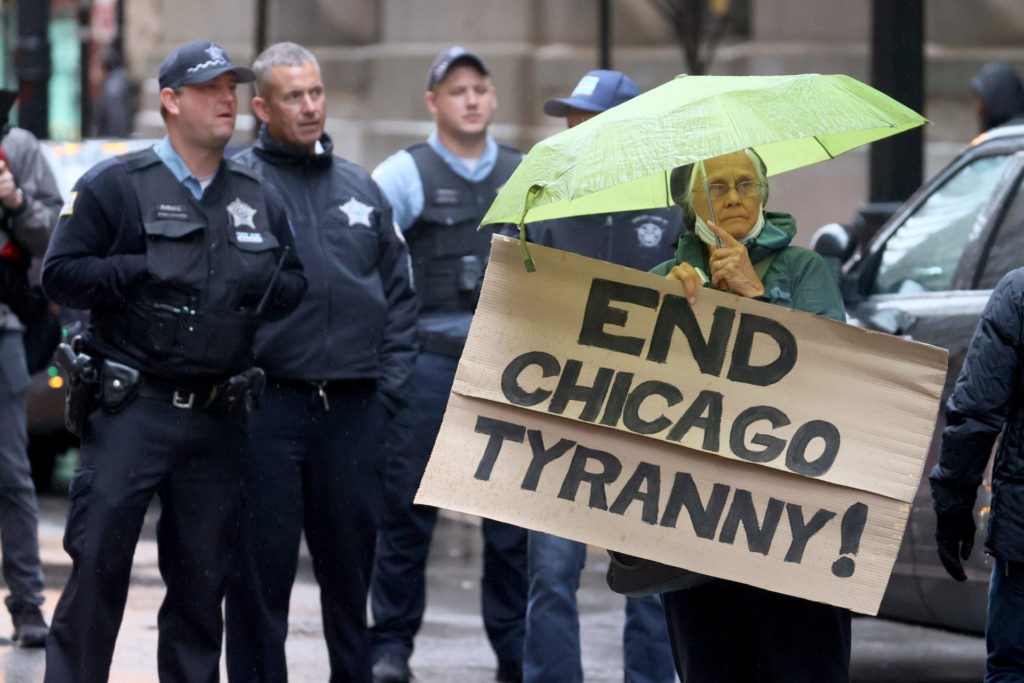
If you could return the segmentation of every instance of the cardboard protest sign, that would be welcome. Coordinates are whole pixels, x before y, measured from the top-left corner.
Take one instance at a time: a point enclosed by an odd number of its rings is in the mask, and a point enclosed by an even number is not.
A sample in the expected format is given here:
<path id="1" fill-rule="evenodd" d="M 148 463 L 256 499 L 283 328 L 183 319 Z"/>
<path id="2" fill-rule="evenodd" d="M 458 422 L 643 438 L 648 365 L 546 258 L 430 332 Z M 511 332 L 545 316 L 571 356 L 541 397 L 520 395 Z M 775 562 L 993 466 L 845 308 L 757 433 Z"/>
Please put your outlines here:
<path id="1" fill-rule="evenodd" d="M 517 241 L 497 237 L 494 242 L 483 290 L 442 426 L 416 501 L 489 517 L 657 561 L 867 613 L 876 613 L 902 536 L 931 436 L 946 368 L 946 351 L 705 288 L 691 308 L 678 282 L 532 244 L 536 272 L 525 272 Z"/>

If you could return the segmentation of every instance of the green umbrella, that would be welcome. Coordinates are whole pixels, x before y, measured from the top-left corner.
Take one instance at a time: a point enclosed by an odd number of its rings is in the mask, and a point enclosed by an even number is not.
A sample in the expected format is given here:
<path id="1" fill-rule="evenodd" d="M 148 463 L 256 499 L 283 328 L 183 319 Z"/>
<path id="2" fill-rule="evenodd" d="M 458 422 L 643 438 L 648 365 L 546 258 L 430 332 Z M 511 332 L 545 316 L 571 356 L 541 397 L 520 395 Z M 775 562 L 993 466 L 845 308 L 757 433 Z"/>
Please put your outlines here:
<path id="1" fill-rule="evenodd" d="M 505 185 L 482 220 L 482 224 L 529 222 L 577 215 L 672 206 L 668 180 L 671 169 L 752 146 L 766 162 L 769 176 L 828 159 L 865 144 L 922 125 L 927 119 L 872 87 L 845 75 L 802 74 L 771 76 L 681 76 L 534 145 Z"/>

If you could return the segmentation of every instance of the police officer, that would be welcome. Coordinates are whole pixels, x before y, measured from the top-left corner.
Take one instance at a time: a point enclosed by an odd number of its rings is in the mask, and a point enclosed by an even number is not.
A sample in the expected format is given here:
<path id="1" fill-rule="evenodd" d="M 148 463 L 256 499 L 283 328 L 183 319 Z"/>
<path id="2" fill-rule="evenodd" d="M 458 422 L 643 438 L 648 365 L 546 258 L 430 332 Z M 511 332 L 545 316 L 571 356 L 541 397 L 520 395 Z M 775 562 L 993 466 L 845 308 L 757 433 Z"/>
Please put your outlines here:
<path id="1" fill-rule="evenodd" d="M 26 393 L 29 384 L 23 322 L 16 313 L 29 305 L 28 269 L 32 259 L 43 255 L 62 203 L 55 179 L 42 154 L 38 140 L 29 131 L 7 125 L 7 113 L 16 96 L 14 92 L 0 91 L 0 226 L 0 352 L 0 467 L 0 544 L 3 560 L 3 576 L 10 593 L 5 599 L 14 627 L 13 641 L 23 647 L 43 647 L 48 629 L 39 607 L 43 604 L 43 574 L 39 556 L 37 500 L 27 453 Z"/>
<path id="2" fill-rule="evenodd" d="M 257 144 L 236 158 L 282 190 L 295 231 L 296 246 L 311 281 L 300 306 L 284 319 L 263 327 L 257 336 L 256 361 L 268 374 L 267 390 L 250 424 L 252 454 L 244 475 L 243 549 L 240 576 L 229 585 L 226 605 L 228 674 L 231 681 L 286 681 L 285 639 L 288 629 L 289 596 L 297 568 L 300 538 L 304 530 L 321 592 L 321 606 L 332 681 L 370 682 L 371 658 L 366 606 L 382 492 L 383 460 L 381 450 L 387 414 L 401 403 L 401 388 L 411 373 L 416 353 L 416 297 L 412 288 L 407 245 L 393 224 L 389 203 L 366 171 L 332 153 L 333 141 L 324 131 L 326 112 L 324 88 L 316 56 L 295 42 L 270 45 L 254 62 L 256 95 L 252 107 L 262 124 Z"/>
<path id="3" fill-rule="evenodd" d="M 408 663 L 425 608 L 425 566 L 438 510 L 412 503 L 437 435 L 472 317 L 474 295 L 488 254 L 491 234 L 477 227 L 498 190 L 521 160 L 522 153 L 494 142 L 487 131 L 496 106 L 495 88 L 481 58 L 455 45 L 437 56 L 428 73 L 425 101 L 436 127 L 426 142 L 418 143 L 387 158 L 373 173 L 393 206 L 395 221 L 405 234 L 413 261 L 414 281 L 420 299 L 419 338 L 422 345 L 410 383 L 406 405 L 397 413 L 386 437 L 387 464 L 384 517 L 378 539 L 371 595 L 373 618 L 374 682 L 402 683 L 410 679 Z M 521 678 L 524 615 L 526 603 L 526 531 L 520 528 L 485 519 L 482 607 L 486 631 L 498 660 L 497 680 L 512 681 Z"/>
<path id="4" fill-rule="evenodd" d="M 81 465 L 71 481 L 64 544 L 74 564 L 56 609 L 47 648 L 45 680 L 49 683 L 106 681 L 127 593 L 134 551 L 151 497 L 159 495 L 161 510 L 157 530 L 159 565 L 167 589 L 159 614 L 158 668 L 161 681 L 217 681 L 223 624 L 221 605 L 237 535 L 241 467 L 246 451 L 246 405 L 259 390 L 259 373 L 253 371 L 252 342 L 260 318 L 280 318 L 296 306 L 306 287 L 281 198 L 249 171 L 222 158 L 235 126 L 237 83 L 254 80 L 251 70 L 235 66 L 217 44 L 202 39 L 177 47 L 159 69 L 160 101 L 168 135 L 153 147 L 99 164 L 80 178 L 62 212 L 43 265 L 43 286 L 49 297 L 63 305 L 91 310 L 90 325 L 74 362 L 89 370 L 69 379 L 72 386 L 95 390 L 96 407 L 80 415 Z M 91 392 L 75 393 L 75 401 L 93 397 Z"/>
<path id="5" fill-rule="evenodd" d="M 575 599 L 586 558 L 586 544 L 531 529 L 528 542 L 529 588 L 524 655 L 524 683 L 556 681 L 570 683 L 583 681 L 578 605 Z M 526 236 L 529 241 L 646 271 L 672 257 L 683 226 L 678 208 L 590 215 L 526 224 Z M 673 683 L 675 675 L 664 614 L 659 596 L 626 597 L 623 643 L 624 680 L 640 683 Z M 544 105 L 546 115 L 564 118 L 569 129 L 640 94 L 638 87 L 625 73 L 609 70 L 592 70 L 582 77 L 568 98 L 549 99 Z"/>

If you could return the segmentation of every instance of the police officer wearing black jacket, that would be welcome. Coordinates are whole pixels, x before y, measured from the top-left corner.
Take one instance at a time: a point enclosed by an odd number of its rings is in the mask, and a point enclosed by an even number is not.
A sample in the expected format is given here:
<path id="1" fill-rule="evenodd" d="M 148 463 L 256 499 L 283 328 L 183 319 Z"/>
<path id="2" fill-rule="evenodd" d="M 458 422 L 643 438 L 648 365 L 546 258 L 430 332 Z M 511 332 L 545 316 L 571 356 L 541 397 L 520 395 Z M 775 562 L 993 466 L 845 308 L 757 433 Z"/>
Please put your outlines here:
<path id="1" fill-rule="evenodd" d="M 94 399 L 95 405 L 76 412 L 81 439 L 81 464 L 70 485 L 70 504 L 64 544 L 73 561 L 71 574 L 57 605 L 48 641 L 45 680 L 50 683 L 106 681 L 126 598 L 134 551 L 151 497 L 160 496 L 161 510 L 157 530 L 159 565 L 167 589 L 159 614 L 158 668 L 161 681 L 217 681 L 223 626 L 221 605 L 236 543 L 242 463 L 246 455 L 247 406 L 259 392 L 260 376 L 253 368 L 252 343 L 260 319 L 280 318 L 296 306 L 306 287 L 281 198 L 249 171 L 222 158 L 233 131 L 237 111 L 236 84 L 254 79 L 251 70 L 234 66 L 221 47 L 205 39 L 180 46 L 163 61 L 159 73 L 161 108 L 168 136 L 152 148 L 101 163 L 80 178 L 63 210 L 43 264 L 43 286 L 49 298 L 63 305 L 90 310 L 90 327 L 80 342 L 73 367 L 83 369 L 69 378 L 75 404 Z"/>
<path id="2" fill-rule="evenodd" d="M 496 107 L 494 86 L 482 59 L 455 45 L 438 55 L 429 70 L 425 101 L 437 128 L 428 139 L 388 157 L 373 173 L 393 206 L 396 222 L 406 236 L 413 262 L 415 287 L 420 298 L 419 338 L 422 345 L 409 386 L 407 403 L 396 415 L 386 438 L 387 467 L 384 517 L 378 540 L 372 587 L 374 679 L 375 683 L 404 683 L 411 677 L 408 662 L 425 609 L 425 570 L 438 509 L 412 503 L 436 438 L 472 318 L 473 300 L 489 250 L 491 232 L 477 228 L 497 191 L 521 160 L 522 153 L 494 142 L 487 130 Z M 524 619 L 526 603 L 526 530 L 485 518 L 483 523 L 484 565 L 481 586 L 482 610 L 487 634 L 498 660 L 498 681 L 518 681 L 521 676 Z"/>
<path id="3" fill-rule="evenodd" d="M 257 336 L 256 361 L 268 374 L 267 389 L 250 425 L 252 455 L 244 474 L 243 548 L 239 576 L 230 583 L 226 603 L 228 676 L 233 683 L 286 680 L 285 640 L 288 629 L 289 596 L 297 569 L 300 538 L 304 530 L 320 588 L 324 633 L 331 666 L 331 681 L 354 683 L 371 681 L 371 661 L 366 606 L 382 492 L 383 456 L 381 451 L 387 414 L 398 406 L 415 360 L 417 300 L 412 286 L 407 245 L 394 226 L 389 203 L 366 171 L 332 153 L 332 140 L 324 131 L 326 112 L 324 86 L 315 55 L 296 43 L 278 43 L 267 48 L 254 62 L 256 96 L 252 107 L 262 124 L 257 144 L 236 157 L 282 191 L 295 231 L 296 246 L 310 281 L 301 305 L 288 317 L 263 327 Z"/>

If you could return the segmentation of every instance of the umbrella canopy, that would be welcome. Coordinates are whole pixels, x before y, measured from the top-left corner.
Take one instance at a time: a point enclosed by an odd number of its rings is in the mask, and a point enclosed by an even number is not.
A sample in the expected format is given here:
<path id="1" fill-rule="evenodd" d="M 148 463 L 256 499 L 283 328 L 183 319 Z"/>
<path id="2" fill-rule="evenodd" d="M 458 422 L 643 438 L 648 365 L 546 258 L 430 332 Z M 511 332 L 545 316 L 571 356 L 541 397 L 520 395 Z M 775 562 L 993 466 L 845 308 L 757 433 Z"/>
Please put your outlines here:
<path id="1" fill-rule="evenodd" d="M 668 173 L 675 167 L 751 147 L 764 159 L 769 176 L 825 160 L 866 144 L 924 124 L 926 119 L 878 90 L 846 75 L 801 74 L 773 76 L 681 76 L 534 145 L 499 193 L 481 223 L 522 223 L 568 216 L 672 206 Z"/>

